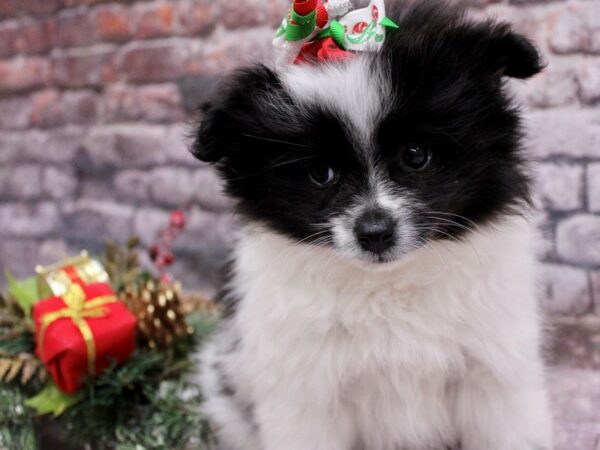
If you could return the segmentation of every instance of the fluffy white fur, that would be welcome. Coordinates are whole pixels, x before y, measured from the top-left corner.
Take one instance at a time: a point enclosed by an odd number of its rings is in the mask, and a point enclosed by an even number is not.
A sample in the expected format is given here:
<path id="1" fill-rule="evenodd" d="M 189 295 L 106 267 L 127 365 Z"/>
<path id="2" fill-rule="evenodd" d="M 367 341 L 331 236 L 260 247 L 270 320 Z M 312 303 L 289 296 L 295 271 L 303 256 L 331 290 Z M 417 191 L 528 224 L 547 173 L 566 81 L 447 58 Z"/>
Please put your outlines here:
<path id="1" fill-rule="evenodd" d="M 335 248 L 297 243 L 254 223 L 243 228 L 233 254 L 234 276 L 228 287 L 239 301 L 236 313 L 224 323 L 218 336 L 204 349 L 201 377 L 206 396 L 205 411 L 213 421 L 223 450 L 444 450 L 448 446 L 465 450 L 551 450 L 550 417 L 540 350 L 539 316 L 535 293 L 535 232 L 523 217 L 506 217 L 496 224 L 473 229 L 458 241 L 436 241 L 414 250 L 421 244 L 410 241 L 412 196 L 389 188 L 387 178 L 370 164 L 370 186 L 344 214 L 331 218 Z M 357 58 L 342 69 L 334 65 L 319 67 L 292 67 L 282 73 L 283 82 L 296 102 L 321 104 L 347 120 L 357 142 L 362 143 L 366 160 L 371 163 L 373 125 L 384 111 L 390 82 L 370 64 L 369 59 Z M 360 253 L 351 234 L 355 215 L 373 203 L 391 212 L 403 226 L 405 240 L 398 247 L 396 262 L 375 265 Z M 292 114 L 288 105 L 271 105 L 283 115 Z"/>
<path id="2" fill-rule="evenodd" d="M 230 287 L 243 299 L 234 321 L 225 331 L 233 342 L 228 351 L 211 344 L 205 351 L 205 369 L 218 361 L 226 375 L 245 390 L 249 404 L 256 405 L 252 413 L 256 428 L 238 413 L 231 397 L 211 395 L 205 407 L 216 423 L 224 450 L 353 450 L 442 449 L 450 442 L 461 442 L 463 450 L 551 450 L 550 421 L 543 368 L 539 355 L 540 339 L 538 309 L 534 291 L 535 264 L 534 253 L 535 234 L 523 218 L 510 218 L 500 224 L 479 229 L 460 242 L 437 242 L 414 252 L 401 261 L 376 271 L 353 264 L 325 248 L 298 244 L 259 227 L 246 228 L 235 250 L 235 277 Z M 218 384 L 211 369 L 202 373 L 205 392 L 214 393 Z"/>
<path id="3" fill-rule="evenodd" d="M 333 64 L 319 66 L 301 65 L 296 65 L 283 68 L 280 75 L 287 90 L 297 103 L 306 104 L 320 105 L 335 112 L 346 119 L 355 139 L 363 144 L 366 149 L 370 148 L 372 132 L 378 118 L 384 115 L 392 97 L 390 83 L 383 71 L 374 66 L 369 58 L 360 56 L 342 66 Z"/>

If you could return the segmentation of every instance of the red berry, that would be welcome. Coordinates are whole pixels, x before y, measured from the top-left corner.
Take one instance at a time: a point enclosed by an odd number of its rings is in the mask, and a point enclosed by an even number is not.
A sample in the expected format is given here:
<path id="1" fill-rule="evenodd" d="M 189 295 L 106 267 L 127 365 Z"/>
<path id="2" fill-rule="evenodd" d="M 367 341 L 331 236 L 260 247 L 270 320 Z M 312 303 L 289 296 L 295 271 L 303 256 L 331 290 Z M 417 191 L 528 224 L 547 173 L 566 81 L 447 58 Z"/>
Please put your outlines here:
<path id="1" fill-rule="evenodd" d="M 175 210 L 171 212 L 170 219 L 170 223 L 173 227 L 177 228 L 182 229 L 185 227 L 186 221 L 185 213 L 183 211 L 179 210 Z"/>
<path id="2" fill-rule="evenodd" d="M 155 262 L 158 257 L 159 253 L 159 249 L 157 245 L 152 245 L 149 249 L 149 254 L 151 259 Z"/>
<path id="3" fill-rule="evenodd" d="M 162 254 L 162 259 L 165 265 L 169 266 L 169 265 L 173 264 L 174 260 L 174 256 L 172 252 L 168 252 L 163 255 Z"/>

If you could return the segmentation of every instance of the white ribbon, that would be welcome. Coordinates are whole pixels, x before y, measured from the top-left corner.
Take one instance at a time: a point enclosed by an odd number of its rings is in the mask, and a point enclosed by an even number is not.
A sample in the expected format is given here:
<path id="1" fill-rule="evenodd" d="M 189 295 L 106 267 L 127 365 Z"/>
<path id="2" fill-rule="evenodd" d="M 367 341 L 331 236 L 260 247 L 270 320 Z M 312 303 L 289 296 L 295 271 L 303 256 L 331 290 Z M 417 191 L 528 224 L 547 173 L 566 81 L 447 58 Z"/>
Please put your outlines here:
<path id="1" fill-rule="evenodd" d="M 278 63 L 294 63 L 304 44 L 313 40 L 322 31 L 330 26 L 334 20 L 338 22 L 345 28 L 342 49 L 358 52 L 363 51 L 377 51 L 382 47 L 385 37 L 385 27 L 381 21 L 386 18 L 384 0 L 371 0 L 370 4 L 364 8 L 351 10 L 353 6 L 350 0 L 326 0 L 322 3 L 328 14 L 328 23 L 322 28 L 317 27 L 308 37 L 297 41 L 286 40 L 285 31 L 289 25 L 289 15 L 285 17 L 272 45 L 279 50 Z"/>

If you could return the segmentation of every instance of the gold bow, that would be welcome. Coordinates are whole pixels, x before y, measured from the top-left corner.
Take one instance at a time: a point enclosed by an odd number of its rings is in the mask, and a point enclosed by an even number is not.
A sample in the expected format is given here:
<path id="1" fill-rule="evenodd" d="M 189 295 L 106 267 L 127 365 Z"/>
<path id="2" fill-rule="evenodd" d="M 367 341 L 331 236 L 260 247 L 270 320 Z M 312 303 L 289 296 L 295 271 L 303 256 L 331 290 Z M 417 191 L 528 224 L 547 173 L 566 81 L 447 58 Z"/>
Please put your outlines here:
<path id="1" fill-rule="evenodd" d="M 108 312 L 104 305 L 117 301 L 114 295 L 109 295 L 97 297 L 86 302 L 86 296 L 83 290 L 79 284 L 73 283 L 65 294 L 61 297 L 66 306 L 65 308 L 45 314 L 41 320 L 41 329 L 39 335 L 39 346 L 43 352 L 43 343 L 44 337 L 47 327 L 57 320 L 64 318 L 70 318 L 81 333 L 87 349 L 88 359 L 88 371 L 90 375 L 94 375 L 95 371 L 96 349 L 93 335 L 88 323 L 84 319 L 91 318 L 100 318 L 106 316 Z"/>

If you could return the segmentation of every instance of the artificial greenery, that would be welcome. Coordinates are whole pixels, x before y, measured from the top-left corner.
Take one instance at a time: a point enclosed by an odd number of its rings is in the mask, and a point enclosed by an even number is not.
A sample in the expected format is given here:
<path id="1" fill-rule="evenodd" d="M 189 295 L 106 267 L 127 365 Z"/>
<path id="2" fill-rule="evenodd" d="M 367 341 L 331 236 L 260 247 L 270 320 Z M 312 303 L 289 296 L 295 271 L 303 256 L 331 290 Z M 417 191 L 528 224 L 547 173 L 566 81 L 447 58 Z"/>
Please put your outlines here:
<path id="1" fill-rule="evenodd" d="M 197 386 L 186 378 L 193 364 L 188 351 L 196 347 L 201 339 L 211 332 L 216 322 L 215 316 L 198 315 L 189 318 L 195 331 L 192 337 L 167 351 L 140 350 L 122 366 L 112 366 L 95 379 L 87 382 L 79 393 L 80 400 L 57 419 L 70 433 L 73 439 L 88 444 L 91 448 L 101 450 L 113 448 L 122 449 L 180 449 L 193 440 L 198 450 L 210 449 L 210 431 L 208 425 L 198 412 L 201 396 Z"/>
<path id="2" fill-rule="evenodd" d="M 142 273 L 139 263 L 138 247 L 140 243 L 140 239 L 134 236 L 128 240 L 125 246 L 120 246 L 112 240 L 107 240 L 105 244 L 105 251 L 103 261 L 112 285 L 117 292 L 120 292 L 123 288 L 132 283 L 136 282 Z"/>
<path id="3" fill-rule="evenodd" d="M 46 386 L 37 396 L 27 399 L 32 390 L 17 383 L 0 384 L 0 449 L 36 449 L 34 429 L 34 411 L 25 405 L 33 406 L 41 413 L 59 412 L 53 420 L 59 427 L 67 431 L 70 441 L 95 450 L 115 449 L 120 450 L 180 449 L 190 445 L 197 450 L 209 450 L 212 446 L 209 426 L 200 414 L 201 393 L 196 385 L 187 378 L 193 367 L 193 361 L 190 354 L 213 329 L 218 319 L 214 313 L 191 314 L 188 319 L 194 330 L 193 336 L 166 350 L 160 351 L 145 349 L 139 350 L 126 362 L 120 366 L 113 365 L 95 379 L 87 380 L 80 391 L 70 396 L 63 394 L 56 388 Z M 59 411 L 52 409 L 59 404 Z"/>
<path id="4" fill-rule="evenodd" d="M 76 394 L 66 395 L 50 380 L 46 382 L 45 370 L 34 354 L 35 342 L 30 309 L 40 296 L 37 283 L 31 278 L 22 283 L 8 273 L 8 297 L 0 297 L 0 424 L 0 449 L 15 450 L 35 450 L 38 446 L 36 434 L 41 423 L 40 414 L 64 435 L 68 436 L 70 446 L 95 450 L 154 450 L 194 448 L 200 450 L 209 450 L 213 448 L 209 425 L 198 410 L 202 399 L 198 386 L 190 379 L 194 367 L 193 354 L 201 343 L 213 331 L 219 316 L 212 307 L 194 308 L 195 312 L 186 311 L 185 320 L 194 331 L 165 348 L 153 349 L 140 345 L 132 357 L 120 366 L 113 365 L 93 379 L 85 380 L 81 389 Z M 110 266 L 111 278 L 117 290 L 138 278 L 142 283 L 151 276 L 137 267 L 137 240 L 130 240 L 124 249 L 108 243 L 105 261 Z"/>
<path id="5" fill-rule="evenodd" d="M 11 386 L 0 384 L 0 448 L 8 450 L 35 450 L 36 444 L 34 426 L 34 415 L 33 411 L 25 406 L 26 394 L 22 389 Z"/>

